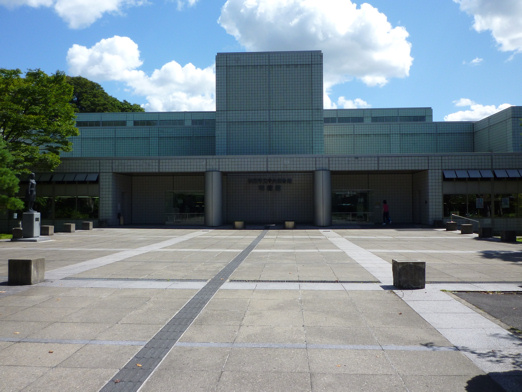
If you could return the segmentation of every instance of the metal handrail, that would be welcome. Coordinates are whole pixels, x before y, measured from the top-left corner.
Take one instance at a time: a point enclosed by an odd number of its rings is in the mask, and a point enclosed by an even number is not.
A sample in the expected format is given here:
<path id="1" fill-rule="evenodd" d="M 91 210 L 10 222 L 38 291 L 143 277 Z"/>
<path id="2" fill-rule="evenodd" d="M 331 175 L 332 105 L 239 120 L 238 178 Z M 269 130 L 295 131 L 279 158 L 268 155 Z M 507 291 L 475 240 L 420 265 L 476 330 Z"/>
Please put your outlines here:
<path id="1" fill-rule="evenodd" d="M 454 216 L 455 216 L 455 217 L 467 220 L 480 224 L 480 221 L 472 219 L 467 217 L 463 217 L 456 214 L 453 214 L 452 212 L 451 217 L 452 221 Z"/>

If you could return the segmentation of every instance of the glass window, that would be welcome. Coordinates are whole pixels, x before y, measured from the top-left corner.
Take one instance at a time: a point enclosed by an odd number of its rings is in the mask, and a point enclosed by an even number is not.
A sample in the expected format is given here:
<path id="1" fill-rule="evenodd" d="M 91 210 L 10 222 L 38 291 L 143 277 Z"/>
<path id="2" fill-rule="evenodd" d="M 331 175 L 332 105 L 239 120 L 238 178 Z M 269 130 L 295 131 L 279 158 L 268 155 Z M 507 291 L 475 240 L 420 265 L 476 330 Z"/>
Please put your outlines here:
<path id="1" fill-rule="evenodd" d="M 126 126 L 127 124 L 127 122 L 125 121 L 102 121 L 102 126 L 105 127 L 122 126 Z"/>
<path id="2" fill-rule="evenodd" d="M 76 121 L 76 127 L 99 127 L 100 125 L 100 121 Z"/>
<path id="3" fill-rule="evenodd" d="M 158 125 L 158 121 L 156 120 L 134 120 L 133 123 L 134 126 L 156 126 Z"/>

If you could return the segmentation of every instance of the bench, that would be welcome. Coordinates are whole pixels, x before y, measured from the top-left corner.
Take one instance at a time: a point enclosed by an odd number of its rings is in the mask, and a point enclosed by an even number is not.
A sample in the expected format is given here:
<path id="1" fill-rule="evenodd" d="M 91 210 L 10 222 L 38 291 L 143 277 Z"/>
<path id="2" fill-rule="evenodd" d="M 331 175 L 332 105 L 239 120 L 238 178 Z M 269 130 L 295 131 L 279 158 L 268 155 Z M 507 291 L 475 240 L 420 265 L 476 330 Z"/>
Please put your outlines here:
<path id="1" fill-rule="evenodd" d="M 8 284 L 13 285 L 32 285 L 44 281 L 45 269 L 45 258 L 36 258 L 32 259 L 8 259 Z"/>
<path id="2" fill-rule="evenodd" d="M 399 289 L 421 289 L 425 288 L 425 283 L 426 263 L 419 261 L 400 261 L 393 259 L 392 261 L 393 283 L 394 286 Z"/>

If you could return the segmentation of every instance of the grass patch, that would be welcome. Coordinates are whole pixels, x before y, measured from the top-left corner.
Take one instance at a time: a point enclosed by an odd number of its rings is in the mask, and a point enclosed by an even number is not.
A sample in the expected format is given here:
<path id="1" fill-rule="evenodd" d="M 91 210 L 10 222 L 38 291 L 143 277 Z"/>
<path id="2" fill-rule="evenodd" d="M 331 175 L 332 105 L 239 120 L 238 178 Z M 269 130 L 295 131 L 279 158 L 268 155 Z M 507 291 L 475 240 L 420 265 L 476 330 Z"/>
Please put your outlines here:
<path id="1" fill-rule="evenodd" d="M 3 239 L 12 239 L 12 234 L 8 234 L 0 233 L 0 240 Z"/>

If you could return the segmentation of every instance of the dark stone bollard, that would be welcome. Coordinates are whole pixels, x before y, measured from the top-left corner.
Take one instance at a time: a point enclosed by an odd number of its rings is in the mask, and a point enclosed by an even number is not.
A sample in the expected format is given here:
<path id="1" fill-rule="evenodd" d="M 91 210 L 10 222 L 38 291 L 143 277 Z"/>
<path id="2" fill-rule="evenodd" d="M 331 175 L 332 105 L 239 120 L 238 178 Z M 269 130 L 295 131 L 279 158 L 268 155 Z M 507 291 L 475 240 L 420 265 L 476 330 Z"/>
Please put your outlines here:
<path id="1" fill-rule="evenodd" d="M 516 242 L 516 231 L 512 230 L 506 230 L 501 232 L 501 241 L 504 242 Z"/>
<path id="2" fill-rule="evenodd" d="M 446 223 L 446 231 L 456 231 L 457 229 L 457 222 L 451 221 L 447 222 Z"/>
<path id="3" fill-rule="evenodd" d="M 462 224 L 461 227 L 461 234 L 473 234 L 473 225 L 471 224 Z"/>
<path id="4" fill-rule="evenodd" d="M 393 284 L 397 289 L 421 289 L 425 288 L 425 281 L 426 263 L 418 261 L 402 261 L 392 260 Z"/>
<path id="5" fill-rule="evenodd" d="M 42 225 L 41 228 L 41 235 L 46 236 L 50 236 L 54 235 L 54 226 L 52 225 Z"/>
<path id="6" fill-rule="evenodd" d="M 64 223 L 64 232 L 73 233 L 75 232 L 75 223 Z"/>
<path id="7" fill-rule="evenodd" d="M 13 285 L 32 285 L 43 281 L 45 273 L 45 258 L 37 258 L 33 259 L 8 259 L 8 284 Z"/>
<path id="8" fill-rule="evenodd" d="M 493 231 L 492 227 L 482 227 L 480 228 L 479 229 L 479 238 L 489 238 L 493 237 Z"/>
<path id="9" fill-rule="evenodd" d="M 83 221 L 82 224 L 82 230 L 92 230 L 93 228 L 93 222 L 89 221 Z"/>

